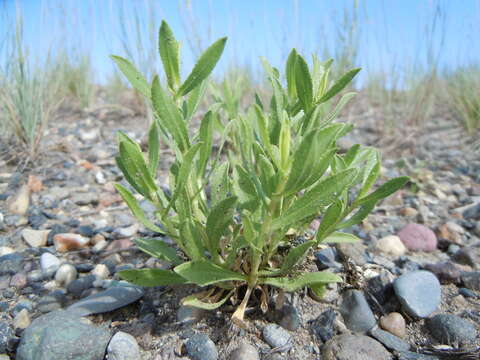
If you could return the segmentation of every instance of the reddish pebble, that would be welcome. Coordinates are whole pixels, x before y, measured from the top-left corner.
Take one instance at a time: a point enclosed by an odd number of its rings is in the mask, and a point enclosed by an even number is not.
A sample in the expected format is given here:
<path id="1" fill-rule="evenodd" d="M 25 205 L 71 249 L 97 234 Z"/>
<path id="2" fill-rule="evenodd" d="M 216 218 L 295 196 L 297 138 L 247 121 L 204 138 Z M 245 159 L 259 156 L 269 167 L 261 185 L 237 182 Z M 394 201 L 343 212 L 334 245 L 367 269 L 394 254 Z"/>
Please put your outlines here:
<path id="1" fill-rule="evenodd" d="M 78 234 L 70 233 L 64 233 L 62 234 L 56 234 L 53 238 L 56 250 L 59 252 L 66 252 L 81 249 L 86 247 L 90 243 L 90 239 L 82 236 Z"/>
<path id="2" fill-rule="evenodd" d="M 434 251 L 437 247 L 437 239 L 435 233 L 424 225 L 413 223 L 407 225 L 397 234 L 408 249 L 412 251 Z"/>

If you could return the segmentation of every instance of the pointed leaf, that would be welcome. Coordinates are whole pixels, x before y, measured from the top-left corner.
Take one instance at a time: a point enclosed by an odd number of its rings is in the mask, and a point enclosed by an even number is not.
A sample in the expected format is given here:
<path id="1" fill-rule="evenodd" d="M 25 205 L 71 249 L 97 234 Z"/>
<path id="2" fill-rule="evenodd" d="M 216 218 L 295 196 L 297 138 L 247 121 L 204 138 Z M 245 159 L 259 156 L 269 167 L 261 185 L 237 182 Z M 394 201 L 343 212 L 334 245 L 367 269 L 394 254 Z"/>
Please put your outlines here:
<path id="1" fill-rule="evenodd" d="M 182 305 L 186 306 L 190 306 L 206 310 L 213 310 L 218 308 L 224 304 L 231 296 L 233 293 L 233 291 L 231 291 L 225 295 L 222 299 L 217 302 L 213 303 L 206 302 L 199 300 L 195 294 L 186 297 L 181 301 Z"/>
<path id="2" fill-rule="evenodd" d="M 200 286 L 204 286 L 226 281 L 246 281 L 245 275 L 223 268 L 208 261 L 199 261 L 195 262 L 191 261 L 175 267 L 174 271 L 182 277 L 193 283 L 194 283 Z"/>
<path id="3" fill-rule="evenodd" d="M 295 49 L 292 49 L 288 57 L 286 65 L 286 75 L 288 92 L 290 97 L 293 98 L 296 96 L 296 92 L 295 75 L 296 67 L 297 53 Z"/>
<path id="4" fill-rule="evenodd" d="M 346 73 L 317 101 L 318 104 L 323 103 L 327 101 L 336 95 L 344 89 L 352 80 L 361 69 L 360 68 L 356 68 L 351 70 Z"/>
<path id="5" fill-rule="evenodd" d="M 153 257 L 168 261 L 175 265 L 180 265 L 183 261 L 176 255 L 176 250 L 168 245 L 160 239 L 150 238 L 141 238 L 133 240 L 139 249 Z"/>
<path id="6" fill-rule="evenodd" d="M 402 177 L 398 177 L 390 180 L 385 183 L 372 193 L 363 198 L 358 202 L 361 204 L 366 203 L 374 201 L 376 202 L 382 199 L 387 197 L 395 192 L 401 188 L 409 181 L 409 177 L 404 176 Z"/>
<path id="7" fill-rule="evenodd" d="M 284 274 L 292 270 L 296 266 L 298 262 L 302 260 L 310 248 L 316 244 L 316 241 L 312 240 L 295 247 L 289 251 L 286 257 L 283 262 L 280 270 L 280 274 Z"/>
<path id="8" fill-rule="evenodd" d="M 114 60 L 118 67 L 129 81 L 133 87 L 137 90 L 142 94 L 148 98 L 150 98 L 150 88 L 148 83 L 143 76 L 135 67 L 132 63 L 125 59 L 119 56 L 111 55 L 111 58 Z"/>
<path id="9" fill-rule="evenodd" d="M 313 101 L 313 88 L 312 79 L 309 70 L 308 65 L 303 57 L 298 54 L 296 58 L 295 71 L 295 79 L 296 89 L 297 95 L 300 101 L 305 112 L 309 110 L 312 105 Z"/>
<path id="10" fill-rule="evenodd" d="M 229 181 L 229 163 L 225 162 L 215 168 L 212 173 L 211 178 L 211 198 L 212 206 L 214 206 L 222 200 L 226 198 L 230 190 Z"/>
<path id="11" fill-rule="evenodd" d="M 341 282 L 342 278 L 335 274 L 328 272 L 314 272 L 310 273 L 304 273 L 298 277 L 292 278 L 281 277 L 277 278 L 261 278 L 260 280 L 262 283 L 270 285 L 283 289 L 288 292 L 293 292 L 305 286 L 308 286 L 312 284 L 325 284 L 335 282 Z"/>
<path id="12" fill-rule="evenodd" d="M 179 45 L 172 31 L 166 22 L 162 21 L 159 33 L 159 51 L 165 73 L 169 87 L 174 91 L 180 83 L 180 70 L 179 49 Z"/>
<path id="13" fill-rule="evenodd" d="M 208 77 L 213 70 L 221 56 L 223 52 L 227 39 L 226 37 L 218 40 L 209 47 L 201 56 L 195 65 L 192 71 L 182 85 L 178 91 L 178 96 L 183 96 L 187 94 L 200 84 L 204 80 Z"/>
<path id="14" fill-rule="evenodd" d="M 235 207 L 237 201 L 237 197 L 228 197 L 217 204 L 211 211 L 207 219 L 206 228 L 210 244 L 209 248 L 212 253 L 218 253 L 219 243 L 221 238 L 226 231 L 228 227 L 233 221 L 233 215 Z"/>
<path id="15" fill-rule="evenodd" d="M 149 162 L 148 167 L 152 177 L 156 176 L 160 155 L 160 146 L 159 131 L 157 121 L 153 120 L 149 131 L 148 138 L 148 152 Z"/>
<path id="16" fill-rule="evenodd" d="M 321 242 L 324 243 L 354 243 L 360 241 L 360 239 L 354 235 L 349 233 L 338 232 L 334 232 Z"/>

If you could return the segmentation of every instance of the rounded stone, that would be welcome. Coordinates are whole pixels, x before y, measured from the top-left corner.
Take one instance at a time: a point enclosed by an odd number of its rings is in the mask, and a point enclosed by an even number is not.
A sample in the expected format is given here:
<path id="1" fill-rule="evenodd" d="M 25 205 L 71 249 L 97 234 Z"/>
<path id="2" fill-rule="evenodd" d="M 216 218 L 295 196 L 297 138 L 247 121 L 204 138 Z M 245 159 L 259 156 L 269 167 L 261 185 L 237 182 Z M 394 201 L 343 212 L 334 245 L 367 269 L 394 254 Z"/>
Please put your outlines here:
<path id="1" fill-rule="evenodd" d="M 229 359 L 230 360 L 260 360 L 260 358 L 259 354 L 257 350 L 253 345 L 247 343 L 243 343 L 238 347 L 230 354 Z"/>
<path id="2" fill-rule="evenodd" d="M 205 314 L 205 311 L 199 308 L 188 306 L 180 306 L 178 310 L 177 311 L 177 321 L 182 324 L 193 324 L 198 322 L 202 319 Z"/>
<path id="3" fill-rule="evenodd" d="M 404 244 L 398 236 L 394 235 L 390 235 L 382 238 L 378 240 L 376 244 L 376 248 L 382 252 L 388 254 L 395 256 L 401 256 L 405 254 L 407 250 L 406 246 Z"/>
<path id="4" fill-rule="evenodd" d="M 376 324 L 376 319 L 365 298 L 363 292 L 356 290 L 347 290 L 343 296 L 340 311 L 344 319 L 346 325 L 351 331 L 358 332 L 366 332 L 373 328 Z"/>
<path id="5" fill-rule="evenodd" d="M 395 280 L 393 285 L 395 293 L 398 299 L 407 313 L 412 316 L 418 318 L 423 318 L 427 317 L 437 309 L 441 301 L 441 288 L 440 283 L 433 273 L 426 271 L 420 270 L 406 273 Z"/>
<path id="6" fill-rule="evenodd" d="M 94 268 L 91 273 L 101 279 L 107 279 L 110 274 L 110 272 L 108 268 L 105 264 L 97 264 Z"/>
<path id="7" fill-rule="evenodd" d="M 107 356 L 109 360 L 139 360 L 141 359 L 139 346 L 135 338 L 131 335 L 120 331 L 115 334 L 110 341 L 107 350 Z"/>
<path id="8" fill-rule="evenodd" d="M 64 286 L 62 285 L 67 286 L 73 281 L 77 278 L 77 271 L 75 267 L 73 265 L 69 264 L 64 264 L 60 266 L 55 275 L 55 279 L 59 285 Z"/>
<path id="9" fill-rule="evenodd" d="M 392 360 L 392 355 L 379 342 L 370 337 L 361 335 L 351 335 L 347 334 L 345 335 L 337 336 L 328 341 L 322 348 L 322 360 L 353 360 L 351 359 L 360 360 Z"/>
<path id="10" fill-rule="evenodd" d="M 427 251 L 427 252 L 435 250 L 437 247 L 437 239 L 435 234 L 432 230 L 427 227 L 423 225 L 414 223 L 410 223 L 400 230 L 397 235 L 409 250 L 414 251 Z"/>
<path id="11" fill-rule="evenodd" d="M 189 356 L 192 360 L 218 360 L 218 352 L 216 347 L 212 340 L 205 334 L 195 334 L 190 338 L 188 339 L 185 345 L 187 352 Z"/>
<path id="12" fill-rule="evenodd" d="M 477 333 L 475 326 L 470 322 L 458 316 L 450 314 L 438 314 L 426 321 L 427 326 L 432 336 L 443 344 L 454 345 L 461 345 L 473 343 L 476 339 Z"/>
<path id="13" fill-rule="evenodd" d="M 406 334 L 406 325 L 405 320 L 401 314 L 396 312 L 392 312 L 380 318 L 379 324 L 381 328 L 400 338 L 404 338 Z"/>
<path id="14" fill-rule="evenodd" d="M 29 326 L 31 322 L 29 313 L 27 309 L 21 309 L 16 315 L 13 321 L 13 324 L 15 329 L 25 329 Z"/>
<path id="15" fill-rule="evenodd" d="M 51 272 L 57 271 L 61 264 L 61 263 L 60 259 L 51 253 L 45 252 L 40 257 L 40 266 L 43 272 L 48 272 L 53 271 Z"/>
<path id="16" fill-rule="evenodd" d="M 292 339 L 290 333 L 277 324 L 269 324 L 264 327 L 262 332 L 264 340 L 273 348 L 283 348 L 287 351 L 292 345 Z"/>
<path id="17" fill-rule="evenodd" d="M 279 325 L 288 330 L 293 331 L 297 330 L 300 327 L 301 323 L 301 317 L 299 312 L 298 309 L 290 305 L 286 305 L 282 308 L 281 313 L 281 315 L 279 323 Z"/>

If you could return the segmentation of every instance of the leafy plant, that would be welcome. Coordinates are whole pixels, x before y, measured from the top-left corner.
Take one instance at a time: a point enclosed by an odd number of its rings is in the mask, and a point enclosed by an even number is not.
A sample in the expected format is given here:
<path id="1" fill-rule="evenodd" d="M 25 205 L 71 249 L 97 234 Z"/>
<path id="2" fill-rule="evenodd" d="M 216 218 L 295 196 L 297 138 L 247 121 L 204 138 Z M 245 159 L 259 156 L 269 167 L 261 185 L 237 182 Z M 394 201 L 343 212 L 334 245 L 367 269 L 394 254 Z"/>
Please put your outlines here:
<path id="1" fill-rule="evenodd" d="M 153 231 L 167 235 L 178 245 L 179 251 L 156 239 L 140 239 L 135 242 L 139 248 L 150 255 L 169 261 L 173 270 L 151 269 L 125 270 L 119 273 L 122 278 L 142 286 L 154 286 L 178 284 L 195 284 L 208 289 L 183 299 L 183 304 L 211 309 L 243 297 L 232 317 L 233 322 L 242 325 L 246 305 L 255 289 L 261 292 L 261 307 L 264 311 L 268 305 L 269 286 L 289 292 L 308 287 L 317 294 L 321 294 L 326 284 L 342 281 L 338 275 L 327 272 L 306 272 L 301 270 L 303 260 L 310 249 L 320 244 L 357 241 L 354 235 L 338 231 L 362 221 L 378 202 L 404 185 L 409 178 L 401 177 L 387 182 L 374 191 L 370 192 L 380 173 L 380 155 L 376 149 L 356 145 L 343 155 L 338 152 L 336 141 L 352 129 L 352 125 L 333 121 L 341 109 L 353 97 L 352 93 L 344 94 L 333 108 L 329 104 L 335 96 L 347 86 L 360 69 L 351 70 L 332 83 L 329 78 L 331 61 L 321 62 L 314 56 L 312 69 L 303 57 L 292 49 L 286 65 L 286 88 L 282 86 L 279 71 L 263 61 L 273 92 L 268 106 L 258 98 L 248 111 L 230 119 L 220 135 L 221 140 L 217 152 L 213 150 L 214 122 L 219 110 L 211 109 L 204 114 L 198 130 L 190 135 L 188 126 L 203 94 L 204 83 L 220 58 L 227 38 L 219 39 L 203 53 L 187 78 L 182 82 L 180 76 L 179 45 L 167 24 L 163 22 L 160 29 L 160 54 L 168 83 L 165 89 L 156 76 L 150 85 L 128 60 L 113 55 L 114 61 L 136 89 L 150 99 L 155 116 L 148 135 L 148 154 L 143 154 L 139 145 L 122 132 L 118 134 L 119 154 L 116 160 L 130 186 L 156 206 L 157 223 L 145 215 L 131 190 L 117 183 L 117 189 L 134 214 L 144 226 Z M 165 192 L 155 181 L 160 152 L 160 138 L 175 152 L 175 160 L 170 168 L 170 192 Z M 323 218 L 315 236 L 296 246 L 291 239 L 319 215 Z"/>

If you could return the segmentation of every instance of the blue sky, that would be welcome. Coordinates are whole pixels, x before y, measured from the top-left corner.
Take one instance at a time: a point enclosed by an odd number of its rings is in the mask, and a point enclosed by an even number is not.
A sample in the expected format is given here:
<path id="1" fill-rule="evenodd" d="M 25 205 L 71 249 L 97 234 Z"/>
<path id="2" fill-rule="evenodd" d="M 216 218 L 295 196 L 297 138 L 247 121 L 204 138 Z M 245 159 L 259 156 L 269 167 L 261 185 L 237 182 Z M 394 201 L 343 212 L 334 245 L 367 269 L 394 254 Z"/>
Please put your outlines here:
<path id="1" fill-rule="evenodd" d="M 208 0 L 17 0 L 0 0 L 0 36 L 12 32 L 16 9 L 20 9 L 24 20 L 24 39 L 31 53 L 40 61 L 46 58 L 48 53 L 64 49 L 74 54 L 90 54 L 98 81 L 103 81 L 113 69 L 108 54 L 115 54 L 130 57 L 145 71 L 160 72 L 158 57 L 155 55 L 157 30 L 161 19 L 166 19 L 182 43 L 183 67 L 185 73 L 190 69 L 198 52 L 216 39 L 225 35 L 230 38 L 219 71 L 226 68 L 231 64 L 243 64 L 254 69 L 259 68 L 259 56 L 266 56 L 275 66 L 282 66 L 290 48 L 295 47 L 307 54 L 315 52 L 322 56 L 327 48 L 335 58 L 334 45 L 346 8 L 352 16 L 352 10 L 357 2 L 358 57 L 355 62 L 368 72 L 401 71 L 413 63 L 424 64 L 428 48 L 434 52 L 432 58 L 443 67 L 453 67 L 463 63 L 478 62 L 480 58 L 480 0 L 357 0 Z M 429 39 L 425 28 L 432 27 L 433 18 L 438 22 Z"/>

